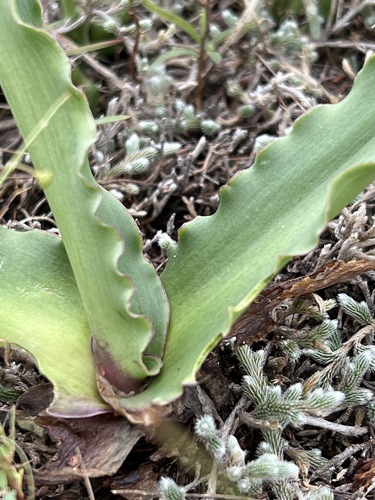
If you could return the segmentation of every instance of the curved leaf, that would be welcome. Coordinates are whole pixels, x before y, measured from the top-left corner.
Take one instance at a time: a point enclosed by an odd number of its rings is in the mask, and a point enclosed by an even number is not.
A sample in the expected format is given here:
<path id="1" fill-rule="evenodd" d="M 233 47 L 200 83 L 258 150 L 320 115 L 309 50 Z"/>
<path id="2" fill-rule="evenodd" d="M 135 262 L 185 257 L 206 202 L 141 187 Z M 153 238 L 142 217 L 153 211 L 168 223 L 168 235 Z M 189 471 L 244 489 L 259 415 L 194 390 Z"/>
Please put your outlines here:
<path id="1" fill-rule="evenodd" d="M 133 220 L 120 203 L 99 187 L 92 175 L 86 159 L 88 149 L 95 139 L 95 126 L 83 95 L 71 84 L 69 63 L 62 50 L 48 34 L 40 29 L 41 23 L 40 10 L 36 1 L 29 2 L 6 0 L 0 6 L 0 82 L 27 145 L 37 172 L 50 175 L 52 181 L 44 189 L 59 228 L 77 283 L 93 337 L 93 350 L 99 370 L 116 386 L 126 391 L 137 389 L 144 379 L 160 369 L 168 316 L 168 308 L 165 295 L 155 271 L 142 257 L 140 236 Z M 46 125 L 43 121 L 63 95 L 70 96 L 56 111 Z M 157 327 L 150 348 L 151 357 L 143 355 L 153 336 L 152 325 L 148 319 L 135 313 L 146 315 Z M 32 143 L 28 144 L 28 138 L 34 136 L 39 127 L 40 132 Z M 132 301 L 133 281 L 138 289 Z M 121 227 L 112 227 L 115 219 L 121 222 Z M 135 304 L 134 310 L 129 309 L 131 302 Z M 119 273 L 118 264 L 126 275 Z"/>
<path id="2" fill-rule="evenodd" d="M 142 0 L 142 4 L 147 10 L 156 14 L 161 18 L 166 20 L 174 24 L 190 36 L 192 40 L 198 44 L 201 42 L 201 36 L 199 33 L 188 21 L 169 10 L 167 10 L 154 3 L 150 0 Z"/>
<path id="3" fill-rule="evenodd" d="M 216 213 L 209 217 L 199 217 L 184 226 L 179 233 L 179 244 L 171 253 L 167 266 L 161 277 L 170 301 L 171 315 L 163 368 L 160 374 L 143 393 L 121 401 L 126 408 L 148 407 L 152 404 L 164 404 L 180 395 L 184 384 L 192 383 L 197 371 L 205 357 L 270 279 L 292 256 L 306 253 L 316 245 L 318 237 L 328 220 L 335 215 L 375 178 L 375 57 L 368 62 L 357 78 L 349 96 L 339 104 L 320 106 L 306 114 L 297 121 L 290 135 L 276 141 L 259 154 L 253 167 L 236 175 L 221 192 L 221 202 Z"/>
<path id="4" fill-rule="evenodd" d="M 92 416 L 96 414 L 111 411 L 99 395 L 95 381 L 95 369 L 90 349 L 90 331 L 84 309 L 64 247 L 60 239 L 50 234 L 37 231 L 18 232 L 0 227 L 0 279 L 1 301 L 1 337 L 9 342 L 18 344 L 34 355 L 38 361 L 40 370 L 53 382 L 55 396 L 52 409 L 58 415 Z"/>

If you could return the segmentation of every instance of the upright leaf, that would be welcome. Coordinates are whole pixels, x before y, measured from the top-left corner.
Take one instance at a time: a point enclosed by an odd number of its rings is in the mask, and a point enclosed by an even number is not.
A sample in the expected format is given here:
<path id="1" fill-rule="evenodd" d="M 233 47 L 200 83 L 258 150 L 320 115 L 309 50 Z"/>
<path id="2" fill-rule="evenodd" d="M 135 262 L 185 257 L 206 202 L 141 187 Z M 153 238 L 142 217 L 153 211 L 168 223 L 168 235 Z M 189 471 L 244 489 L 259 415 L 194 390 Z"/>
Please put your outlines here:
<path id="1" fill-rule="evenodd" d="M 144 259 L 141 252 L 141 239 L 134 221 L 119 202 L 98 186 L 90 171 L 87 160 L 87 152 L 95 137 L 94 123 L 83 94 L 71 84 L 69 62 L 54 39 L 41 29 L 41 15 L 39 2 L 4 0 L 0 6 L 0 82 L 26 143 L 30 142 L 29 150 L 37 172 L 50 175 L 52 181 L 43 187 L 56 220 L 74 273 L 93 337 L 93 349 L 99 371 L 115 385 L 126 392 L 137 389 L 149 375 L 157 373 L 160 369 L 168 316 L 168 308 L 165 294 L 154 270 Z M 47 123 L 43 121 L 63 95 L 68 95 L 68 99 L 57 109 Z M 9 340 L 21 343 L 16 335 Z M 133 281 L 137 289 L 133 297 Z M 149 319 L 154 322 L 155 332 Z"/>
<path id="2" fill-rule="evenodd" d="M 297 121 L 290 135 L 274 142 L 258 155 L 253 167 L 236 175 L 221 192 L 221 202 L 216 213 L 209 217 L 198 217 L 181 228 L 178 247 L 172 249 L 167 266 L 161 277 L 170 300 L 171 318 L 162 372 L 143 393 L 121 402 L 128 408 L 163 404 L 179 396 L 183 385 L 193 383 L 196 372 L 209 352 L 270 279 L 292 256 L 306 253 L 316 245 L 320 233 L 329 219 L 333 217 L 375 178 L 375 57 L 371 57 L 358 76 L 348 97 L 338 104 L 320 106 L 306 114 Z"/>

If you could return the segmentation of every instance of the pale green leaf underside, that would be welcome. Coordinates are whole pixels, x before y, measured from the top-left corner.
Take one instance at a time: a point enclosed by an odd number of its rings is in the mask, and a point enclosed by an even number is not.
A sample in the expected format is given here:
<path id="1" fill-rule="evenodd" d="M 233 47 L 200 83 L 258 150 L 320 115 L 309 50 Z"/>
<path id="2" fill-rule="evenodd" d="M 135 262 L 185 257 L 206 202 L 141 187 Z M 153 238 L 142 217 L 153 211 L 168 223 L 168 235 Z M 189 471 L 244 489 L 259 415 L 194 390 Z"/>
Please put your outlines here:
<path id="1" fill-rule="evenodd" d="M 53 408 L 56 413 L 67 414 L 70 406 L 75 415 L 87 416 L 109 410 L 108 406 L 101 400 L 96 387 L 94 366 L 90 349 L 90 331 L 82 303 L 70 265 L 60 238 L 39 231 L 20 232 L 12 231 L 0 226 L 0 244 L 1 338 L 19 344 L 37 359 L 40 370 L 54 383 L 55 397 Z"/>
<path id="2" fill-rule="evenodd" d="M 318 236 L 329 219 L 333 217 L 375 178 L 375 60 L 373 56 L 359 75 L 349 96 L 339 104 L 315 108 L 297 121 L 290 135 L 275 142 L 259 154 L 253 167 L 238 174 L 221 192 L 221 203 L 215 215 L 196 219 L 181 228 L 179 245 L 170 255 L 167 267 L 161 277 L 170 301 L 171 319 L 162 372 L 143 393 L 123 402 L 128 407 L 164 403 L 179 396 L 184 384 L 192 383 L 196 372 L 208 352 L 245 308 L 255 297 L 270 277 L 285 264 L 289 257 L 306 253 L 316 245 Z"/>
<path id="3" fill-rule="evenodd" d="M 44 31 L 28 24 L 32 21 L 39 26 L 37 2 L 29 2 L 5 0 L 0 4 L 0 82 L 26 143 L 62 95 L 70 96 L 57 110 L 33 143 L 28 146 L 36 171 L 51 174 L 52 180 L 45 192 L 61 232 L 94 339 L 111 352 L 115 363 L 129 379 L 141 380 L 158 371 L 163 350 L 168 318 L 168 306 L 160 281 L 152 267 L 142 256 L 140 235 L 133 220 L 121 204 L 98 186 L 91 173 L 86 158 L 88 149 L 95 139 L 94 123 L 83 94 L 72 86 L 68 60 L 58 44 Z M 111 227 L 115 221 L 122 221 L 115 229 Z M 120 233 L 124 232 L 126 227 L 125 245 Z M 151 353 L 153 357 L 144 357 L 142 352 Z M 132 299 L 134 282 L 137 290 Z M 127 345 L 126 356 L 123 352 L 123 345 Z M 156 329 L 153 340 L 152 323 Z M 118 273 L 118 265 L 125 275 Z M 20 344 L 22 339 L 12 339 Z M 135 316 L 144 313 L 147 317 Z"/>

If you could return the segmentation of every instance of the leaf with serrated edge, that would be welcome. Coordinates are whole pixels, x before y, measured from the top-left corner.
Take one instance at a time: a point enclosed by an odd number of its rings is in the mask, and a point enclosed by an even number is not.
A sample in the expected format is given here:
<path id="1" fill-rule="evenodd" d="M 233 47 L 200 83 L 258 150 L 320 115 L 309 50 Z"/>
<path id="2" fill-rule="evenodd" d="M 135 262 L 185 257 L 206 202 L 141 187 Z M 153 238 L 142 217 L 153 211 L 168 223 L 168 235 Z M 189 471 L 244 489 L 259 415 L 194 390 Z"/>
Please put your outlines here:
<path id="1" fill-rule="evenodd" d="M 126 392 L 139 387 L 149 375 L 154 375 L 160 369 L 168 318 L 168 307 L 165 294 L 154 269 L 142 257 L 140 236 L 134 221 L 121 204 L 99 186 L 93 178 L 86 159 L 88 148 L 95 139 L 94 123 L 83 95 L 71 84 L 69 63 L 62 50 L 48 34 L 41 30 L 40 7 L 37 2 L 17 2 L 6 0 L 0 6 L 0 82 L 26 143 L 61 95 L 68 94 L 70 98 L 60 106 L 29 148 L 36 171 L 52 174 L 52 180 L 45 192 L 59 227 L 81 296 L 93 339 L 93 350 L 100 373 Z M 22 344 L 22 332 L 14 332 L 10 341 Z M 112 227 L 116 219 L 121 221 L 121 227 Z M 155 336 L 151 322 L 155 323 Z M 137 287 L 134 295 L 133 281 Z"/>
<path id="2" fill-rule="evenodd" d="M 178 247 L 172 248 L 167 266 L 161 277 L 170 301 L 171 317 L 162 372 L 143 393 L 121 401 L 127 409 L 147 407 L 153 404 L 163 404 L 178 397 L 182 392 L 183 385 L 193 383 L 196 373 L 205 357 L 269 280 L 292 256 L 306 253 L 316 245 L 320 233 L 329 219 L 333 217 L 375 178 L 375 58 L 372 57 L 358 76 L 348 97 L 338 104 L 319 106 L 298 119 L 289 135 L 274 142 L 259 154 L 253 167 L 236 175 L 221 192 L 221 202 L 216 213 L 209 217 L 198 217 L 180 230 Z"/>
<path id="3" fill-rule="evenodd" d="M 228 330 L 233 322 L 261 290 L 270 278 L 291 256 L 309 251 L 317 243 L 317 237 L 327 221 L 375 178 L 375 139 L 372 133 L 375 123 L 375 59 L 371 58 L 358 77 L 350 95 L 338 105 L 319 107 L 298 120 L 291 134 L 268 147 L 258 155 L 255 165 L 249 170 L 238 174 L 221 193 L 221 203 L 215 215 L 197 219 L 181 228 L 178 247 L 172 249 L 168 265 L 161 277 L 170 300 L 171 320 L 162 371 L 141 394 L 121 399 L 121 404 L 130 411 L 146 408 L 154 404 L 165 404 L 181 395 L 183 384 L 192 383 L 196 372 L 208 352 Z M 93 189 L 95 203 L 90 203 L 89 212 L 93 214 L 100 201 L 97 191 L 88 185 L 92 182 L 87 169 L 82 171 L 86 178 L 85 191 Z M 55 127 L 58 122 L 64 131 L 68 118 L 58 110 L 52 121 Z M 81 161 L 92 138 L 89 133 L 79 154 Z M 118 243 L 113 230 L 108 240 L 111 248 Z M 111 208 L 107 208 L 109 220 L 104 216 L 104 222 L 111 223 Z M 69 114 L 75 111 L 63 105 L 61 110 Z M 53 151 L 47 148 L 48 159 Z M 102 211 L 107 213 L 104 200 Z M 100 226 L 107 235 L 108 228 Z M 35 115 L 39 118 L 44 115 L 40 112 Z M 124 295 L 130 296 L 131 290 Z"/>

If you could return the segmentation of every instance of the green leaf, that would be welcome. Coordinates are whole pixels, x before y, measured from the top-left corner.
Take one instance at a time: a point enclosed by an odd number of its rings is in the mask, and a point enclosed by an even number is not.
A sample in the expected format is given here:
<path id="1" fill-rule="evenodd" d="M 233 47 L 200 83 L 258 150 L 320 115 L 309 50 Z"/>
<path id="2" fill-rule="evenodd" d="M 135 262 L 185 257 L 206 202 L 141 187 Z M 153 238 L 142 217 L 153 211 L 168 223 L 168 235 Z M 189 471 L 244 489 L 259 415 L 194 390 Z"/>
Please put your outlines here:
<path id="1" fill-rule="evenodd" d="M 100 398 L 95 381 L 95 369 L 90 347 L 90 330 L 83 306 L 69 262 L 61 240 L 53 235 L 37 231 L 19 232 L 10 230 L 0 226 L 0 287 L 2 300 L 1 315 L 1 336 L 8 342 L 18 344 L 35 356 L 40 369 L 54 384 L 55 397 L 51 410 L 56 414 L 62 416 L 90 416 L 111 410 Z"/>
<path id="2" fill-rule="evenodd" d="M 208 51 L 208 55 L 212 61 L 216 64 L 219 64 L 221 62 L 222 58 L 220 54 L 218 52 L 214 51 Z"/>
<path id="3" fill-rule="evenodd" d="M 209 352 L 261 290 L 269 280 L 292 256 L 306 253 L 314 247 L 328 220 L 334 216 L 375 178 L 375 58 L 372 57 L 358 76 L 349 96 L 338 104 L 320 106 L 301 117 L 287 137 L 277 140 L 258 155 L 254 166 L 237 174 L 221 192 L 221 202 L 216 213 L 209 217 L 199 217 L 182 227 L 179 233 L 179 245 L 172 249 L 167 266 L 161 277 L 170 301 L 171 317 L 162 372 L 143 393 L 122 401 L 127 408 L 163 404 L 181 395 L 183 385 L 194 383 L 196 372 Z"/>
<path id="4" fill-rule="evenodd" d="M 156 58 L 150 66 L 151 69 L 154 69 L 166 63 L 168 60 L 185 56 L 190 56 L 197 60 L 199 54 L 197 49 L 183 48 L 173 48 L 163 53 Z"/>
<path id="5" fill-rule="evenodd" d="M 97 214 L 102 220 L 112 224 L 124 237 L 126 244 L 126 250 L 118 260 L 118 268 L 121 273 L 128 275 L 136 286 L 131 299 L 132 311 L 137 314 L 146 314 L 152 323 L 154 335 L 147 346 L 146 353 L 155 357 L 154 361 L 161 358 L 163 354 L 169 318 L 169 307 L 167 297 L 152 265 L 141 259 L 142 251 L 142 241 L 134 221 L 119 202 L 108 192 L 102 189 L 103 198 Z M 129 353 L 129 348 L 125 334 L 120 341 L 120 348 L 122 352 Z M 134 343 L 136 332 L 132 335 L 128 335 L 129 341 Z M 156 373 L 148 366 L 151 375 Z M 161 364 L 156 363 L 158 373 Z M 147 362 L 154 364 L 148 356 Z"/>
<path id="6" fill-rule="evenodd" d="M 91 43 L 91 44 L 80 46 L 70 49 L 66 49 L 65 52 L 68 56 L 72 56 L 84 54 L 88 52 L 92 52 L 96 51 L 122 43 L 122 39 L 115 39 L 113 40 L 107 40 L 95 43 Z"/>
<path id="7" fill-rule="evenodd" d="M 125 115 L 113 115 L 109 116 L 106 116 L 99 118 L 95 120 L 97 125 L 103 125 L 125 121 L 129 119 L 129 116 Z"/>
<path id="8" fill-rule="evenodd" d="M 142 4 L 147 10 L 156 14 L 161 18 L 174 24 L 191 37 L 192 40 L 198 44 L 201 42 L 201 37 L 198 31 L 187 21 L 181 17 L 168 10 L 162 8 L 154 3 L 150 0 L 142 0 Z"/>
<path id="9" fill-rule="evenodd" d="M 79 16 L 80 12 L 79 5 L 77 1 L 75 0 L 61 0 L 61 6 L 63 13 L 66 18 L 70 18 L 74 20 Z"/>
<path id="10" fill-rule="evenodd" d="M 65 248 L 71 264 L 91 330 L 93 351 L 100 373 L 125 392 L 138 388 L 145 378 L 159 372 L 168 319 L 168 306 L 165 294 L 154 269 L 142 256 L 140 235 L 133 219 L 119 202 L 98 185 L 92 175 L 87 162 L 87 151 L 95 138 L 94 122 L 82 93 L 72 86 L 68 60 L 60 47 L 47 33 L 27 23 L 32 21 L 39 25 L 40 19 L 29 16 L 32 6 L 40 5 L 36 2 L 17 2 L 6 0 L 0 5 L 0 82 L 29 150 L 37 173 L 49 176 L 53 180 L 44 188 L 47 198 L 61 232 Z M 61 104 L 61 96 L 67 96 L 67 100 Z M 19 332 L 18 342 L 23 343 Z"/>
<path id="11" fill-rule="evenodd" d="M 202 7 L 200 12 L 199 21 L 201 38 L 203 35 L 204 37 L 208 27 L 208 31 L 209 30 L 209 26 L 207 26 L 208 21 L 207 17 L 207 13 L 206 8 L 208 7 Z"/>
<path id="12" fill-rule="evenodd" d="M 4 335 L 9 341 L 22 345 L 35 355 L 42 370 L 57 387 L 57 398 L 52 409 L 56 414 L 68 415 L 67 402 L 79 401 L 71 414 L 106 411 L 107 406 L 99 400 L 94 381 L 95 374 L 119 387 L 158 373 L 168 317 L 166 297 L 153 268 L 141 258 L 141 240 L 133 220 L 120 204 L 94 181 L 85 159 L 94 138 L 94 126 L 83 97 L 71 84 L 66 57 L 51 38 L 38 28 L 27 25 L 30 8 L 37 2 L 18 2 L 24 24 L 12 12 L 13 1 L 0 2 L 0 80 L 39 173 L 52 177 L 52 182 L 45 190 L 62 234 L 65 249 L 74 273 L 74 279 L 59 240 L 56 248 L 36 232 L 19 235 L 27 243 L 12 244 L 16 233 L 0 230 L 0 261 L 9 262 L 10 252 L 14 260 L 7 275 L 0 279 L 0 294 L 11 296 L 15 281 L 12 273 L 16 263 L 22 262 L 18 279 L 21 287 L 0 312 Z M 181 228 L 177 247 L 172 247 L 162 280 L 170 301 L 171 315 L 163 369 L 143 392 L 120 400 L 125 410 L 140 410 L 167 403 L 181 395 L 183 385 L 194 382 L 195 374 L 206 356 L 273 275 L 294 255 L 309 252 L 328 219 L 334 215 L 375 178 L 375 61 L 372 57 L 358 77 L 350 95 L 338 105 L 319 107 L 298 120 L 291 134 L 269 146 L 259 154 L 253 168 L 240 173 L 222 190 L 220 207 L 213 216 L 199 218 Z M 75 318 L 68 334 L 51 327 L 51 317 L 68 322 L 71 313 Z M 55 276 L 51 289 L 55 290 L 50 300 L 44 284 L 49 275 Z M 90 335 L 94 338 L 95 366 L 90 354 Z M 107 385 L 103 397 L 112 400 L 111 388 Z M 45 322 L 49 334 L 38 332 Z M 154 325 L 154 338 L 149 320 L 139 314 L 146 315 Z M 26 247 L 32 258 L 23 257 Z M 18 313 L 25 302 L 25 314 Z M 47 271 L 40 270 L 48 260 Z M 70 352 L 72 363 L 64 354 Z M 77 358 L 70 350 L 77 349 Z M 33 325 L 25 324 L 29 317 Z"/>

